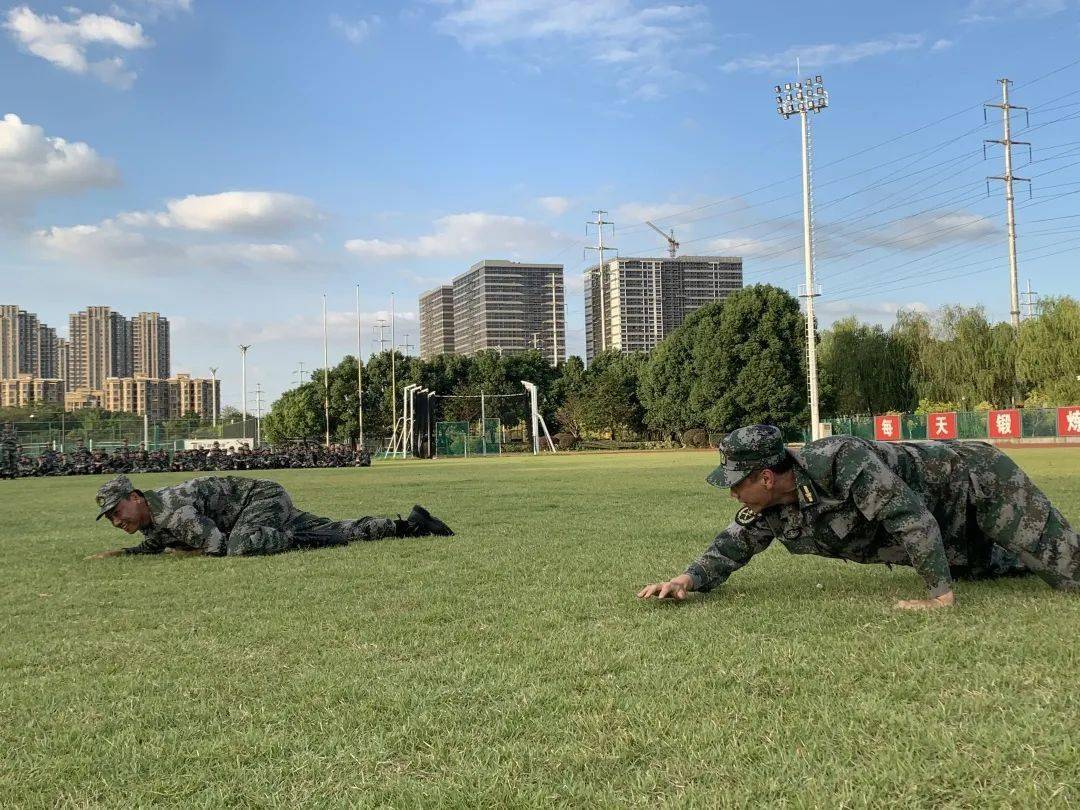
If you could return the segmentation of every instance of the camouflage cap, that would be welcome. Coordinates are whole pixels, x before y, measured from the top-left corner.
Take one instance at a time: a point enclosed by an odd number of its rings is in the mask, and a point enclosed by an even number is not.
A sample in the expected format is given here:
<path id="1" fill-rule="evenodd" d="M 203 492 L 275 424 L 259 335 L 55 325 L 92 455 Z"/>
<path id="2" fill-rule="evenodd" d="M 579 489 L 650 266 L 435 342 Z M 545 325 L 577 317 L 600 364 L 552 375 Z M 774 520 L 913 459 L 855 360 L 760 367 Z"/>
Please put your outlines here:
<path id="1" fill-rule="evenodd" d="M 96 498 L 100 511 L 95 520 L 99 519 L 113 509 L 122 500 L 135 489 L 126 475 L 119 475 L 107 482 L 99 488 Z"/>
<path id="2" fill-rule="evenodd" d="M 735 486 L 753 471 L 778 464 L 788 455 L 779 429 L 770 425 L 752 425 L 735 430 L 723 438 L 718 446 L 723 462 L 707 477 L 706 481 L 716 487 L 727 488 Z"/>

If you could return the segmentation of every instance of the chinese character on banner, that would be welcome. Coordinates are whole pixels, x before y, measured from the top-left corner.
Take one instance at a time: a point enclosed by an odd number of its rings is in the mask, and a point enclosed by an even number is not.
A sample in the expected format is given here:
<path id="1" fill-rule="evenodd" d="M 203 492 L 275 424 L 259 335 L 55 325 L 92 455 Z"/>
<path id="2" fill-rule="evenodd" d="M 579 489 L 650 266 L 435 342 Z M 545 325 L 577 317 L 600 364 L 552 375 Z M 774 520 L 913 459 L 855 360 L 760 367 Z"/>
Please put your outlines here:
<path id="1" fill-rule="evenodd" d="M 1062 437 L 1069 436 L 1076 436 L 1080 437 L 1080 406 L 1071 406 L 1058 409 L 1058 435 Z"/>
<path id="2" fill-rule="evenodd" d="M 988 434 L 991 439 L 1014 439 L 1021 438 L 1021 418 L 1019 410 L 1013 409 L 1006 410 L 990 410 L 988 416 Z"/>
<path id="3" fill-rule="evenodd" d="M 901 424 L 899 415 L 883 415 L 874 417 L 875 434 L 875 438 L 880 441 L 895 441 L 901 439 Z"/>
<path id="4" fill-rule="evenodd" d="M 958 434 L 957 429 L 957 416 L 956 412 L 937 412 L 928 414 L 927 421 L 927 439 L 936 440 L 956 439 Z"/>

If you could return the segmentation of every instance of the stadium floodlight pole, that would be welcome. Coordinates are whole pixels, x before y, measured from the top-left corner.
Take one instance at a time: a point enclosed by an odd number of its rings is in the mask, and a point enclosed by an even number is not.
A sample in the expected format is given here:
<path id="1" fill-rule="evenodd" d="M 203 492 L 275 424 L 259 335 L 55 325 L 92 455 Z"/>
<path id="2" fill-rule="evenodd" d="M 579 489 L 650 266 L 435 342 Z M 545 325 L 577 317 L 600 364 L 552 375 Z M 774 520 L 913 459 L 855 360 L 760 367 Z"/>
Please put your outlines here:
<path id="1" fill-rule="evenodd" d="M 597 217 L 595 221 L 586 223 L 586 234 L 589 224 L 596 225 L 598 242 L 597 247 L 585 246 L 586 256 L 588 251 L 593 250 L 597 251 L 599 259 L 598 273 L 600 293 L 601 351 L 606 351 L 607 326 L 606 321 L 606 305 L 605 272 L 604 255 L 605 251 L 618 251 L 613 247 L 604 245 L 603 238 L 603 225 L 609 225 L 613 226 L 614 222 L 604 220 L 604 216 L 608 212 L 603 210 L 593 210 Z"/>
<path id="2" fill-rule="evenodd" d="M 212 383 L 212 401 L 211 405 L 212 409 L 212 426 L 216 428 L 217 424 L 217 381 L 216 374 L 219 368 L 215 367 L 210 367 Z"/>
<path id="3" fill-rule="evenodd" d="M 326 295 L 324 292 L 322 299 L 323 337 L 324 359 L 324 404 L 325 426 L 325 445 L 328 449 L 330 445 L 329 393 L 328 370 L 327 318 L 326 303 Z"/>
<path id="4" fill-rule="evenodd" d="M 1013 328 L 1018 331 L 1020 326 L 1020 309 L 1016 244 L 1016 229 L 1013 182 L 1017 181 L 1031 183 L 1030 179 L 1014 176 L 1012 172 L 1012 146 L 1018 144 L 1029 146 L 1029 155 L 1031 143 L 1011 140 L 1011 110 L 1022 110 L 1027 112 L 1027 108 L 1011 105 L 1009 101 L 1009 86 L 1012 82 L 1007 77 L 998 80 L 1002 87 L 1002 104 L 984 104 L 984 117 L 986 107 L 998 108 L 1002 110 L 1003 124 L 1003 139 L 999 140 L 986 139 L 985 143 L 995 143 L 1003 145 L 1005 172 L 1003 176 L 990 177 L 986 179 L 1001 180 L 1005 183 L 1010 276 L 1010 315 Z"/>
<path id="5" fill-rule="evenodd" d="M 805 297 L 806 302 L 808 382 L 811 417 L 811 439 L 821 438 L 816 342 L 816 322 L 814 300 L 817 295 L 814 278 L 811 172 L 812 142 L 808 115 L 811 111 L 816 114 L 824 110 L 829 104 L 829 98 L 819 74 L 812 79 L 798 80 L 775 86 L 777 111 L 785 120 L 796 114 L 800 117 L 802 141 L 802 177 L 804 228 Z"/>
<path id="6" fill-rule="evenodd" d="M 239 346 L 242 357 L 242 438 L 246 440 L 247 436 L 246 430 L 247 424 L 246 395 L 247 397 L 246 380 L 246 357 L 248 349 L 251 348 L 251 344 Z"/>

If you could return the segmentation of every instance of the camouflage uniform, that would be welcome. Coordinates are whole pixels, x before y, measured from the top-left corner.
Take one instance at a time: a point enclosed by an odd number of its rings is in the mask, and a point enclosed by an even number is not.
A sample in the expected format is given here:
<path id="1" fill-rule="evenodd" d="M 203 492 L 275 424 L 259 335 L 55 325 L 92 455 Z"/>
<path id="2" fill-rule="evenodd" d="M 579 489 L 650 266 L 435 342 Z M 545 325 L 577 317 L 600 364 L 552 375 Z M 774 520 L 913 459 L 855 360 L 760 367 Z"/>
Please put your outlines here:
<path id="1" fill-rule="evenodd" d="M 335 521 L 296 509 L 288 493 L 275 481 L 225 476 L 196 478 L 178 485 L 144 492 L 152 517 L 152 525 L 142 530 L 144 539 L 139 545 L 123 549 L 126 554 L 157 554 L 169 547 L 200 550 L 209 555 L 266 555 L 297 549 L 345 545 L 352 541 L 366 540 L 427 534 L 453 534 L 447 527 L 416 506 L 429 520 L 421 526 L 411 516 L 408 521 L 377 517 Z M 119 476 L 102 487 L 98 493 L 99 518 L 108 512 L 134 488 L 125 476 Z"/>
<path id="2" fill-rule="evenodd" d="M 0 436 L 0 477 L 16 478 L 18 471 L 18 443 L 17 434 L 12 424 L 7 422 Z"/>
<path id="3" fill-rule="evenodd" d="M 801 451 L 792 451 L 797 503 L 772 507 L 759 514 L 744 507 L 698 560 L 687 568 L 697 590 L 707 591 L 719 585 L 777 538 L 794 554 L 812 554 L 864 563 L 881 563 L 913 566 L 935 597 L 951 590 L 953 578 L 976 579 L 1033 572 L 1057 589 L 1080 590 L 1080 536 L 1011 458 L 983 442 L 872 442 L 845 435 L 810 442 Z M 778 430 L 769 426 L 754 426 L 729 433 L 720 446 L 726 461 L 706 479 L 717 487 L 734 487 L 750 472 L 780 463 L 787 454 Z"/>

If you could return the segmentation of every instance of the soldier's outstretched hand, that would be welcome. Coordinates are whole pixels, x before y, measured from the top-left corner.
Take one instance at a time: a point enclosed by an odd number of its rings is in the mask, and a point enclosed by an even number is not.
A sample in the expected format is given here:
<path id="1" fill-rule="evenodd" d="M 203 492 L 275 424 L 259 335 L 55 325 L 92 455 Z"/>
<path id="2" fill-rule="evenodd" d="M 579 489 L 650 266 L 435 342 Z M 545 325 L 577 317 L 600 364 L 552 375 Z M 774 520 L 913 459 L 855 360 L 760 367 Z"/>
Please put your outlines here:
<path id="1" fill-rule="evenodd" d="M 897 609 L 908 610 L 930 610 L 945 607 L 953 606 L 955 602 L 954 592 L 950 591 L 937 597 L 919 600 L 900 600 L 893 606 Z"/>
<path id="2" fill-rule="evenodd" d="M 86 560 L 91 560 L 102 559 L 120 556 L 123 554 L 123 550 L 119 549 L 113 549 L 90 555 L 84 558 Z"/>
<path id="3" fill-rule="evenodd" d="M 661 599 L 672 599 L 681 600 L 685 599 L 688 592 L 693 586 L 693 580 L 687 575 L 683 574 L 666 582 L 649 584 L 640 590 L 637 594 L 637 598 L 648 599 L 655 597 Z"/>

